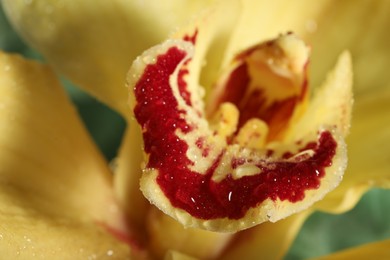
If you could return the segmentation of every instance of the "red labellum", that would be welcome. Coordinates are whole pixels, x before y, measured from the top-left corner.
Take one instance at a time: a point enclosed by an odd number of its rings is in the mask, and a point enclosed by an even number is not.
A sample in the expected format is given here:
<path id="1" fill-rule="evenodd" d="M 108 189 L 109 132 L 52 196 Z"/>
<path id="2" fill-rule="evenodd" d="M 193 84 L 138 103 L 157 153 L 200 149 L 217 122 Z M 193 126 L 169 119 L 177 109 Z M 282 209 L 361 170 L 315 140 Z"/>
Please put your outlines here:
<path id="1" fill-rule="evenodd" d="M 248 210 L 262 204 L 265 200 L 297 202 L 304 199 L 306 191 L 318 188 L 325 173 L 325 169 L 332 165 L 332 160 L 336 153 L 337 143 L 329 131 L 320 131 L 316 141 L 302 144 L 298 153 L 309 151 L 305 156 L 294 157 L 294 153 L 278 158 L 268 158 L 264 156 L 256 156 L 254 151 L 249 158 L 239 152 L 230 157 L 228 155 L 230 147 L 228 145 L 215 156 L 211 152 L 217 145 L 210 136 L 202 136 L 199 129 L 199 125 L 196 120 L 206 120 L 201 118 L 189 118 L 191 107 L 191 94 L 183 76 L 189 72 L 185 69 L 189 62 L 186 51 L 177 47 L 170 47 L 166 52 L 157 56 L 155 64 L 147 64 L 142 75 L 137 82 L 134 89 L 136 104 L 134 110 L 134 114 L 143 131 L 144 147 L 149 159 L 146 167 L 158 172 L 156 181 L 166 197 L 173 207 L 184 210 L 194 217 L 205 220 L 221 218 L 238 219 L 244 217 Z M 202 150 L 202 158 L 213 156 L 211 163 L 204 172 L 196 172 L 192 167 L 196 162 L 188 156 L 189 148 L 193 145 Z M 285 101 L 279 104 L 275 102 L 260 113 L 261 117 L 271 122 L 275 113 L 284 115 L 285 106 L 289 107 L 289 102 Z M 244 64 L 236 69 L 231 75 L 237 74 L 227 83 L 235 87 L 242 84 L 245 89 L 248 78 Z M 244 111 L 254 103 L 261 105 L 265 95 L 259 90 L 256 95 L 252 94 L 248 102 L 242 105 L 237 101 L 230 100 Z M 223 179 L 216 181 L 213 177 L 223 161 L 230 159 L 230 172 L 227 172 Z M 177 70 L 178 93 L 188 108 L 184 110 L 179 104 L 178 99 L 171 84 L 171 78 Z M 247 166 L 258 170 L 249 175 L 239 176 L 234 176 L 233 172 L 243 166 Z M 243 90 L 232 89 L 232 99 L 239 97 Z M 185 138 L 195 133 L 199 136 L 192 143 Z M 259 116 L 258 112 L 243 116 L 243 120 Z M 274 153 L 268 149 L 269 156 Z"/>

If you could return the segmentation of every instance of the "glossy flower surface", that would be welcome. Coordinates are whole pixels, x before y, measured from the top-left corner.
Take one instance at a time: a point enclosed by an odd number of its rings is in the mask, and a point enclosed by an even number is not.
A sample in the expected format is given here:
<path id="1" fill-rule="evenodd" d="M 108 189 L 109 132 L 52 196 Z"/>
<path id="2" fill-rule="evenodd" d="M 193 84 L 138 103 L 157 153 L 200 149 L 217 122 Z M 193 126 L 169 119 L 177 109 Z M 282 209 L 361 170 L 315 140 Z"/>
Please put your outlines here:
<path id="1" fill-rule="evenodd" d="M 314 202 L 321 199 L 341 181 L 346 165 L 346 150 L 342 135 L 348 131 L 352 103 L 350 62 L 348 54 L 341 57 L 337 69 L 319 93 L 322 98 L 316 97 L 306 106 L 308 91 L 306 72 L 309 55 L 309 48 L 293 34 L 284 35 L 241 52 L 234 59 L 233 63 L 222 76 L 222 82 L 217 83 L 214 92 L 209 94 L 206 106 L 201 101 L 202 87 L 190 81 L 199 66 L 195 61 L 201 61 L 197 49 L 203 36 L 200 25 L 193 37 L 184 36 L 184 40 L 168 41 L 147 51 L 135 61 L 129 73 L 129 84 L 131 93 L 130 104 L 134 104 L 134 114 L 143 131 L 144 149 L 148 159 L 141 181 L 141 190 L 151 202 L 186 226 L 216 231 L 235 232 L 269 220 L 274 222 L 305 209 Z M 327 94 L 337 92 L 341 96 L 326 100 Z M 211 121 L 207 120 L 205 110 L 209 110 Z M 189 45 L 187 38 L 193 39 Z"/>
<path id="2" fill-rule="evenodd" d="M 383 32 L 388 22 L 385 10 L 390 9 L 385 1 L 372 4 L 368 2 L 335 4 L 331 1 L 290 3 L 278 1 L 271 4 L 261 1 L 232 1 L 225 5 L 200 1 L 195 4 L 168 1 L 164 6 L 138 1 L 85 2 L 39 1 L 2 1 L 3 5 L 14 25 L 30 44 L 39 50 L 56 69 L 120 113 L 129 123 L 113 175 L 83 129 L 74 110 L 48 67 L 2 53 L 1 64 L 1 183 L 1 236 L 9 244 L 2 244 L 1 252 L 12 257 L 46 257 L 63 255 L 69 258 L 146 258 L 151 257 L 177 259 L 188 257 L 231 259 L 260 257 L 270 259 L 282 257 L 307 216 L 315 210 L 341 213 L 353 207 L 365 191 L 373 186 L 388 188 L 390 168 L 386 150 L 378 145 L 389 141 L 388 116 L 389 81 L 383 72 L 388 62 L 387 45 L 389 41 Z M 302 184 L 288 187 L 254 181 L 260 173 L 267 173 L 270 182 L 291 168 L 306 172 L 307 162 L 313 162 L 309 172 L 319 172 L 320 178 L 308 179 Z M 344 138 L 348 133 L 352 100 L 351 91 L 352 80 L 350 55 L 346 52 L 336 58 L 345 49 L 351 49 L 354 70 L 355 106 L 351 132 L 347 140 L 349 162 L 347 172 Z M 362 41 L 357 27 L 350 25 L 365 16 L 370 8 L 378 13 L 371 20 L 373 28 Z M 383 253 L 387 242 L 356 251 L 360 254 Z M 193 227 L 187 229 L 148 203 L 139 190 L 139 179 L 143 193 L 154 204 L 186 226 Z M 174 170 L 197 172 L 173 183 L 179 189 L 164 185 L 180 177 Z M 249 183 L 255 183 L 255 195 L 236 197 Z M 345 35 L 334 36 L 333 22 L 350 29 Z M 208 190 L 194 180 L 208 175 Z M 128 75 L 129 105 L 125 85 L 126 73 L 135 59 Z M 283 179 L 290 184 L 294 177 L 308 177 L 297 173 Z M 209 206 L 202 193 L 216 197 Z M 198 227 L 215 231 L 241 231 L 237 233 L 221 233 L 202 230 Z M 246 203 L 260 194 L 266 198 Z M 201 206 L 206 209 L 207 217 L 197 209 Z M 348 252 L 342 257 L 354 255 Z"/>

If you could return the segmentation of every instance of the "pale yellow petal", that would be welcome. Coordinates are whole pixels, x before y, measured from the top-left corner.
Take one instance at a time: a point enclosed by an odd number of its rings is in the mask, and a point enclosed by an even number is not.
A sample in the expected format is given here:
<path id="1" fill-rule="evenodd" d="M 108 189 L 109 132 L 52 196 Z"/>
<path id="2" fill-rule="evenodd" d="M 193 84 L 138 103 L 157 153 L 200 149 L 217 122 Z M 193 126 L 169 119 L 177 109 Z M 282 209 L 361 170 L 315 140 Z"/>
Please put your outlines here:
<path id="1" fill-rule="evenodd" d="M 118 156 L 113 163 L 114 165 L 114 188 L 118 202 L 126 212 L 126 215 L 130 225 L 139 232 L 143 232 L 145 228 L 145 217 L 149 208 L 149 203 L 142 194 L 140 190 L 139 180 L 140 180 L 142 172 L 142 162 L 143 158 L 142 143 L 142 136 L 139 127 L 135 125 L 135 121 L 131 121 L 125 133 Z"/>
<path id="2" fill-rule="evenodd" d="M 264 0 L 241 0 L 242 4 L 243 10 L 240 14 L 240 18 L 232 33 L 233 33 L 232 39 L 229 45 L 229 50 L 228 54 L 225 58 L 225 62 L 229 62 L 233 55 L 242 50 L 263 41 L 273 38 L 279 34 L 291 31 L 300 36 L 312 31 L 312 27 L 313 19 L 320 15 L 324 7 L 328 5 L 329 0 L 309 1 L 311 0 L 299 0 L 295 1 L 281 0 L 270 1 Z"/>
<path id="3" fill-rule="evenodd" d="M 10 197 L 6 197 L 3 190 L 0 196 L 1 205 L 0 214 L 0 250 L 2 259 L 105 259 L 132 259 L 128 245 L 119 242 L 103 230 L 92 223 L 84 223 L 63 218 L 38 213 L 31 209 L 31 205 L 25 205 L 25 201 L 20 204 L 11 197 L 19 195 L 6 191 Z"/>
<path id="4" fill-rule="evenodd" d="M 329 255 L 321 257 L 315 258 L 313 260 L 339 260 L 362 259 L 366 259 L 385 260 L 390 259 L 390 240 L 386 240 L 382 241 L 368 244 L 354 248 L 349 249 Z"/>
<path id="5" fill-rule="evenodd" d="M 351 133 L 347 140 L 349 151 L 350 162 L 348 171 L 346 175 L 346 185 L 349 182 L 373 184 L 380 187 L 390 188 L 390 147 L 386 144 L 390 144 L 390 88 L 384 90 L 368 94 L 364 97 L 360 96 L 356 98 L 356 103 L 354 108 Z"/>
<path id="6" fill-rule="evenodd" d="M 23 60 L 20 56 L 10 56 L 0 52 L 0 190 L 1 234 L 4 239 L 1 244 L 6 252 L 16 257 L 17 252 L 28 246 L 28 239 L 34 240 L 38 254 L 52 254 L 48 247 L 55 243 L 57 248 L 65 249 L 72 240 L 79 241 L 83 238 L 87 252 L 92 254 L 94 249 L 98 255 L 111 249 L 124 256 L 129 253 L 129 249 L 114 239 L 107 233 L 102 231 L 104 225 L 119 230 L 124 228 L 120 213 L 116 204 L 111 187 L 111 179 L 106 164 L 87 135 L 74 108 L 70 103 L 52 71 L 47 66 Z M 70 237 L 62 237 L 63 233 Z M 4 241 L 9 241 L 6 247 Z M 75 251 L 75 256 L 80 253 Z M 80 228 L 80 234 L 76 231 Z"/>
<path id="7" fill-rule="evenodd" d="M 383 90 L 369 93 L 365 96 L 357 96 L 355 102 L 352 120 L 352 126 L 350 135 L 347 139 L 349 158 L 349 164 L 344 179 L 339 187 L 329 194 L 326 199 L 318 204 L 319 209 L 333 212 L 342 212 L 351 209 L 357 202 L 365 191 L 373 186 L 386 188 L 390 188 L 390 147 L 387 145 L 390 141 L 390 108 L 389 104 L 390 100 L 390 92 L 387 88 Z"/>
<path id="8" fill-rule="evenodd" d="M 308 42 L 313 45 L 312 64 L 312 80 L 316 85 L 320 83 L 324 74 L 333 66 L 334 61 L 340 53 L 345 49 L 350 50 L 354 63 L 354 90 L 355 96 L 362 95 L 374 88 L 384 88 L 389 87 L 388 73 L 387 71 L 390 64 L 390 51 L 388 47 L 390 44 L 390 36 L 387 31 L 390 25 L 390 20 L 388 15 L 390 11 L 390 2 L 386 0 L 379 0 L 375 1 L 365 0 L 358 1 L 350 0 L 346 1 L 334 1 L 323 9 L 322 13 L 314 19 L 316 30 L 314 33 L 306 35 Z"/>
<path id="9" fill-rule="evenodd" d="M 318 128 L 319 126 L 324 124 L 337 126 L 345 136 L 349 133 L 353 101 L 352 92 L 352 63 L 350 55 L 348 52 L 344 52 L 339 57 L 336 66 L 329 74 L 325 81 L 320 88 L 316 89 L 314 96 L 307 107 L 304 115 L 290 126 L 286 140 L 293 140 L 298 137 L 304 135 L 308 132 Z"/>
<path id="10" fill-rule="evenodd" d="M 45 56 L 55 68 L 83 88 L 124 115 L 128 113 L 126 90 L 124 86 L 127 71 L 133 59 L 145 49 L 165 39 L 171 31 L 189 19 L 195 13 L 209 4 L 210 0 L 198 1 L 135 1 L 119 0 L 107 1 L 103 0 L 69 1 L 43 0 L 45 1 L 6 0 L 2 1 L 5 10 L 13 25 L 30 44 Z"/>
<path id="11" fill-rule="evenodd" d="M 171 249 L 187 255 L 201 259 L 217 259 L 220 254 L 234 237 L 234 233 L 219 233 L 193 228 L 185 228 L 183 225 L 154 207 L 149 212 L 147 224 L 148 238 L 149 246 L 154 255 L 159 259 L 163 256 L 168 254 Z"/>
<path id="12" fill-rule="evenodd" d="M 310 211 L 304 211 L 302 212 L 275 223 L 269 223 L 271 222 L 264 223 L 250 229 L 237 233 L 235 237 L 219 259 L 225 260 L 246 259 L 265 259 L 269 260 L 280 259 L 286 254 L 296 235 L 299 231 L 306 218 L 310 215 Z"/>

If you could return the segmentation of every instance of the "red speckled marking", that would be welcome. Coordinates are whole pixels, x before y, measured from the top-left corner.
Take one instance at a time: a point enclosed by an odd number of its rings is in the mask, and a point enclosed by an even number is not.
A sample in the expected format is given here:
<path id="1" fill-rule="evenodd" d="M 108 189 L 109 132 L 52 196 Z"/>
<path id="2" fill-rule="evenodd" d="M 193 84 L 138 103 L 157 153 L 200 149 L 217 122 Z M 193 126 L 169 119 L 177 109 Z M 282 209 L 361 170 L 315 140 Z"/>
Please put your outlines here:
<path id="1" fill-rule="evenodd" d="M 196 31 L 192 34 L 194 35 L 185 35 L 183 38 L 184 41 L 187 41 L 195 45 L 198 34 L 198 30 L 194 30 Z"/>
<path id="2" fill-rule="evenodd" d="M 172 46 L 165 54 L 158 56 L 156 63 L 147 65 L 143 74 L 137 83 L 134 90 L 137 102 L 134 112 L 137 120 L 142 127 L 145 146 L 145 152 L 149 154 L 148 168 L 155 168 L 158 172 L 157 183 L 173 206 L 184 210 L 193 216 L 202 219 L 211 219 L 227 217 L 231 219 L 238 219 L 244 216 L 248 209 L 257 206 L 267 199 L 274 200 L 278 199 L 296 202 L 304 199 L 306 190 L 317 189 L 325 172 L 325 168 L 331 165 L 337 145 L 330 132 L 325 131 L 320 134 L 316 143 L 308 143 L 308 147 L 313 148 L 314 153 L 311 157 L 299 162 L 282 160 L 277 162 L 264 161 L 259 159 L 255 164 L 263 173 L 244 177 L 234 180 L 230 174 L 220 182 L 213 182 L 212 177 L 224 153 L 219 154 L 210 168 L 203 175 L 190 170 L 189 168 L 193 163 L 187 158 L 186 154 L 188 147 L 187 143 L 177 137 L 176 131 L 187 133 L 197 130 L 195 125 L 189 125 L 185 120 L 185 112 L 178 109 L 178 104 L 169 85 L 169 78 L 186 55 L 185 51 Z M 236 167 L 246 162 L 244 158 L 234 158 L 232 162 Z M 205 144 L 198 142 L 202 148 Z"/>
<path id="3" fill-rule="evenodd" d="M 198 139 L 197 139 L 195 143 L 200 150 L 202 151 L 202 155 L 203 157 L 207 157 L 208 156 L 210 151 L 210 147 L 207 144 L 204 138 L 200 138 Z"/>
<path id="4" fill-rule="evenodd" d="M 192 60 L 188 59 L 184 64 L 182 68 L 179 70 L 178 77 L 178 83 L 179 91 L 182 97 L 185 101 L 188 106 L 192 106 L 189 90 L 188 92 L 187 88 L 187 83 L 184 78 L 187 74 L 188 76 L 189 71 L 187 67 L 189 63 Z"/>

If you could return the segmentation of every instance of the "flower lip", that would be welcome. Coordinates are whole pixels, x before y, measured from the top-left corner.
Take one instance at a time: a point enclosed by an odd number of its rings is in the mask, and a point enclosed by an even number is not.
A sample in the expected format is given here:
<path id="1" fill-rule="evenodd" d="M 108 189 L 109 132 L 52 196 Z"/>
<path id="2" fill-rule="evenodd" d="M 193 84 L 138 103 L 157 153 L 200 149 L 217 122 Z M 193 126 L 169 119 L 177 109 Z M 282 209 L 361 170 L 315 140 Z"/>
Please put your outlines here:
<path id="1" fill-rule="evenodd" d="M 184 41 L 168 41 L 163 44 L 148 51 L 134 64 L 131 72 L 134 90 L 134 114 L 143 131 L 144 149 L 148 159 L 141 182 L 141 189 L 146 197 L 164 211 L 186 225 L 194 226 L 197 221 L 204 222 L 206 226 L 214 220 L 234 221 L 236 227 L 206 227 L 215 230 L 235 230 L 245 228 L 269 219 L 274 221 L 286 216 L 321 198 L 328 190 L 322 190 L 316 195 L 310 195 L 306 202 L 306 192 L 310 190 L 319 190 L 322 184 L 321 180 L 326 176 L 327 169 L 332 167 L 333 160 L 338 153 L 344 154 L 344 147 L 338 147 L 339 139 L 334 137 L 334 132 L 326 129 L 320 130 L 308 139 L 287 147 L 279 146 L 277 151 L 266 149 L 253 149 L 242 147 L 238 144 L 229 144 L 226 136 L 222 136 L 211 130 L 207 121 L 191 104 L 194 93 L 185 81 L 186 69 L 192 57 L 192 44 Z M 338 174 L 326 177 L 339 180 Z M 188 216 L 195 218 L 189 221 Z M 255 216 L 254 210 L 259 215 Z M 271 158 L 266 156 L 272 154 Z"/>
<path id="2" fill-rule="evenodd" d="M 274 40 L 270 40 L 247 49 L 236 55 L 232 63 L 225 71 L 222 77 L 217 83 L 211 99 L 213 102 L 208 103 L 208 115 L 213 114 L 220 105 L 225 102 L 233 103 L 237 107 L 240 112 L 240 116 L 238 124 L 239 129 L 250 119 L 255 118 L 265 121 L 270 129 L 269 132 L 268 141 L 277 140 L 281 139 L 290 122 L 293 118 L 306 104 L 308 93 L 307 70 L 309 59 L 310 48 L 303 43 L 295 34 L 288 33 Z"/>

